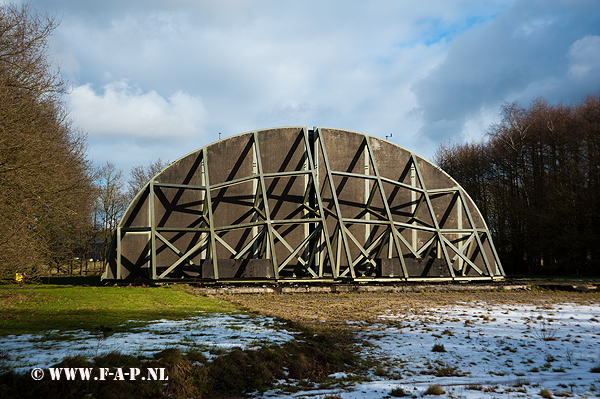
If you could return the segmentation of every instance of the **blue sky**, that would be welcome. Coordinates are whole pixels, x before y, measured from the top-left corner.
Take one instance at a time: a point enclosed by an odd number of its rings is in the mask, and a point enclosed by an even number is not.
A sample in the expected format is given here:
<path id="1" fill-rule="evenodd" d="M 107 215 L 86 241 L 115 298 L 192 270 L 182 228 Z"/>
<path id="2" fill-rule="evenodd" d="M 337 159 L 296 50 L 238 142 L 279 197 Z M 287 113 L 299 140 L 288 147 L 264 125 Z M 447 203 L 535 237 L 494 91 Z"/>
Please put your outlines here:
<path id="1" fill-rule="evenodd" d="M 596 0 L 484 0 L 462 1 L 434 0 L 412 1 L 294 0 L 232 0 L 210 1 L 180 0 L 31 0 L 31 4 L 41 13 L 47 12 L 62 21 L 52 37 L 50 53 L 73 88 L 66 99 L 75 126 L 88 134 L 89 156 L 96 165 L 110 160 L 126 173 L 134 166 L 147 164 L 159 158 L 172 161 L 197 148 L 217 140 L 220 131 L 223 137 L 256 129 L 289 125 L 338 127 L 381 137 L 393 134 L 390 140 L 428 158 L 446 141 L 460 142 L 482 138 L 490 124 L 498 120 L 499 107 L 505 102 L 517 101 L 525 105 L 541 95 L 551 102 L 572 103 L 600 90 L 600 3 Z"/>

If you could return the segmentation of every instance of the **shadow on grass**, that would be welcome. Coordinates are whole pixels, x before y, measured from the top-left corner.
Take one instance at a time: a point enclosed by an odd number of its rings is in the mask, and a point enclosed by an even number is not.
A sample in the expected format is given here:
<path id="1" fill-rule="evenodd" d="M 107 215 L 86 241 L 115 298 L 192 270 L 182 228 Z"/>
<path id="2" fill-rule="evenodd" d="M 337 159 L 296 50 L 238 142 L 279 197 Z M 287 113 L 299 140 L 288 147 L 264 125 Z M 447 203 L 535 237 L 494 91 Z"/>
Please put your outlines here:
<path id="1" fill-rule="evenodd" d="M 62 277 L 41 277 L 38 282 L 43 285 L 60 285 L 83 286 L 101 286 L 100 276 L 66 276 Z"/>

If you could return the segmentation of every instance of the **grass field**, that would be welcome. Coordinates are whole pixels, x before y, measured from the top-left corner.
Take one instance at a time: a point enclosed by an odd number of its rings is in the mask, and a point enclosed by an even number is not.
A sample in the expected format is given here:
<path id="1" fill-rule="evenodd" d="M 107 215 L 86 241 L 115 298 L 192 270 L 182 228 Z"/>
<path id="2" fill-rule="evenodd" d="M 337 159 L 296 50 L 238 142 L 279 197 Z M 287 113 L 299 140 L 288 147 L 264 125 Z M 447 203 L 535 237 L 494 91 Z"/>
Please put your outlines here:
<path id="1" fill-rule="evenodd" d="M 15 334 L 34 334 L 49 330 L 63 331 L 80 329 L 90 331 L 96 330 L 100 325 L 109 326 L 117 332 L 138 326 L 148 321 L 160 319 L 181 319 L 197 311 L 220 312 L 230 312 L 236 307 L 219 298 L 210 298 L 194 293 L 189 286 L 176 285 L 149 288 L 109 287 L 57 286 L 37 285 L 20 289 L 13 286 L 0 287 L 0 336 Z M 138 323 L 127 323 L 127 327 L 123 323 L 134 319 Z"/>

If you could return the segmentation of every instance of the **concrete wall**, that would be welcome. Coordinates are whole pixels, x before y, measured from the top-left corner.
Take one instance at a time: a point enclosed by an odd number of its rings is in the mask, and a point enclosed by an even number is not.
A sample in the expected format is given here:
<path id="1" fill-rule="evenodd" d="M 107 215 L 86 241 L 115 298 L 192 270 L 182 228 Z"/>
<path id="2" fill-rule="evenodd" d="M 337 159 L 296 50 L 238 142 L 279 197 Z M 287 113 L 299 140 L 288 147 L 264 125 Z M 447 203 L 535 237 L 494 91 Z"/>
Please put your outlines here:
<path id="1" fill-rule="evenodd" d="M 215 279 L 213 257 L 215 253 L 219 279 L 329 279 L 339 277 L 368 279 L 442 277 L 500 277 L 503 273 L 492 247 L 490 235 L 477 208 L 452 178 L 431 163 L 388 141 L 345 130 L 321 128 L 313 132 L 301 126 L 259 130 L 223 139 L 182 157 L 153 178 L 130 205 L 119 225 L 120 235 L 115 238 L 105 279 L 132 279 L 156 276 L 165 279 Z M 476 267 L 465 267 L 465 261 L 455 254 L 459 249 Z M 323 201 L 324 213 L 318 211 L 318 197 Z M 441 234 L 451 245 L 439 240 Z M 392 224 L 398 236 L 391 234 Z M 480 240 L 473 238 L 476 230 Z M 287 266 L 282 264 L 290 256 Z"/>

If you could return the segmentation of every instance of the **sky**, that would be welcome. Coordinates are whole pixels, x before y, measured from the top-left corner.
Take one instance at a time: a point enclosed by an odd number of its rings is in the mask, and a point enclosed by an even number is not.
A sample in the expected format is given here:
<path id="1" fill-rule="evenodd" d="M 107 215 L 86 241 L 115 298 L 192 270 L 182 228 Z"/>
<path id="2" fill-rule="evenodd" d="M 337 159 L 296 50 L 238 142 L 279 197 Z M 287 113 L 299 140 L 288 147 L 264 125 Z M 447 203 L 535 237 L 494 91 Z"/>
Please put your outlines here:
<path id="1" fill-rule="evenodd" d="M 483 138 L 490 125 L 498 120 L 501 105 L 514 100 L 525 106 L 540 96 L 552 103 L 573 103 L 600 91 L 600 2 L 596 0 L 369 0 L 212 0 L 29 0 L 32 7 L 61 21 L 50 40 L 49 53 L 72 88 L 65 99 L 75 126 L 87 134 L 89 157 L 97 166 L 110 161 L 127 174 L 132 166 L 146 165 L 158 159 L 173 161 L 196 149 L 225 137 L 253 130 L 281 126 L 324 126 L 350 130 L 384 138 L 391 135 L 389 140 L 429 159 L 443 142 L 459 143 Z"/>

